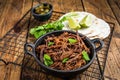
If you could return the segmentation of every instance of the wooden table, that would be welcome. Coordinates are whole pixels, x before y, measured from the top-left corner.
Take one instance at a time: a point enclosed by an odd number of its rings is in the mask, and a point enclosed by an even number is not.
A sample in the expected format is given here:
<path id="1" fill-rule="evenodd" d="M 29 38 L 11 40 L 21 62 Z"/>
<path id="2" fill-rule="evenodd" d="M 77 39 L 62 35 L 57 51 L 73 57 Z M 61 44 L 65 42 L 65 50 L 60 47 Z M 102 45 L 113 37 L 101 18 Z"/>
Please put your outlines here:
<path id="1" fill-rule="evenodd" d="M 120 55 L 120 1 L 118 0 L 44 0 L 39 0 L 42 2 L 47 2 L 52 4 L 54 8 L 54 11 L 65 12 L 69 12 L 74 10 L 75 11 L 86 11 L 91 13 L 95 15 L 100 18 L 104 19 L 105 21 L 115 23 L 114 31 L 113 34 L 108 54 L 106 66 L 104 76 L 105 80 L 119 80 L 120 78 L 120 59 L 119 61 Z M 27 11 L 30 9 L 31 3 L 32 0 L 0 0 L 0 38 L 2 38 L 15 24 L 26 12 Z M 21 71 L 21 67 L 19 66 L 17 66 L 17 67 L 12 64 L 7 64 L 9 65 L 2 64 L 4 63 L 0 61 L 0 80 L 19 80 Z M 83 6 L 84 4 L 84 8 Z"/>

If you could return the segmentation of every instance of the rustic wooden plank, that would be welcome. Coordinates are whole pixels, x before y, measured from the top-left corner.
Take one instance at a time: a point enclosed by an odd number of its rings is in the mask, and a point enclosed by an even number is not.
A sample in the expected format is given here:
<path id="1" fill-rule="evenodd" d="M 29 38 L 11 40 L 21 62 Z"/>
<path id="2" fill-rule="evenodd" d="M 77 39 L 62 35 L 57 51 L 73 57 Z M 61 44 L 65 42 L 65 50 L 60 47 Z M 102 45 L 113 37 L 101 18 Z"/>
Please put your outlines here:
<path id="1" fill-rule="evenodd" d="M 40 1 L 43 2 L 47 2 L 53 5 L 53 9 L 56 11 L 65 12 L 78 11 L 83 11 L 82 3 L 81 0 L 70 0 L 72 1 L 66 0 L 44 0 L 46 1 L 42 0 Z M 74 4 L 74 5 L 73 6 L 73 4 Z"/>
<path id="2" fill-rule="evenodd" d="M 0 19 L 1 17 L 0 22 L 0 38 L 2 38 L 6 33 L 7 32 L 11 29 L 14 25 L 26 12 L 27 11 L 30 9 L 31 5 L 31 1 L 27 0 L 2 0 L 2 2 L 0 1 L 2 5 L 0 5 L 0 12 L 3 12 L 1 13 L 0 14 Z M 3 75 L 1 76 L 0 76 L 0 80 L 19 80 L 20 75 L 21 71 L 21 67 L 17 66 L 16 67 L 13 65 L 3 65 L 5 66 L 0 66 L 0 75 Z M 19 56 L 10 55 L 12 54 L 19 55 L 20 55 L 22 54 L 14 53 L 11 51 L 11 54 L 10 54 L 5 53 L 7 54 L 1 58 L 3 58 L 7 61 L 11 61 L 14 62 L 18 57 Z M 19 64 L 19 61 L 22 61 L 22 58 L 20 58 L 17 60 Z M 16 47 L 19 47 L 19 45 L 16 45 Z M 15 47 L 14 50 L 17 50 Z"/>
<path id="3" fill-rule="evenodd" d="M 20 80 L 21 68 L 21 67 L 14 65 L 9 65 L 9 70 L 8 79 L 6 80 Z"/>
<path id="4" fill-rule="evenodd" d="M 4 80 L 6 73 L 6 65 L 2 62 L 0 62 L 0 80 Z"/>
<path id="5" fill-rule="evenodd" d="M 120 39 L 120 30 L 119 26 L 120 26 L 117 22 L 115 17 L 112 12 L 110 7 L 111 5 L 109 6 L 106 0 L 83 0 L 85 7 L 86 11 L 90 12 L 94 14 L 98 17 L 103 19 L 107 21 L 114 22 L 116 24 L 114 33 L 113 38 L 111 43 L 109 52 L 108 56 L 107 63 L 105 71 L 105 76 L 106 80 L 119 80 L 120 64 L 119 58 L 120 58 Z M 0 36 L 2 33 L 2 37 L 16 22 L 30 7 L 30 1 L 31 0 L 0 0 L 0 32 Z M 67 0 L 55 0 L 57 1 L 51 0 L 46 0 L 46 2 L 53 4 L 55 12 L 56 11 L 68 12 L 74 10 L 83 11 L 83 9 L 82 5 L 81 0 L 75 0 L 71 1 Z M 20 67 L 16 67 L 13 65 L 7 65 L 9 66 L 2 65 L 4 66 L 0 66 L 0 80 L 5 80 L 3 79 L 10 80 L 19 80 L 20 70 L 21 72 Z M 115 9 L 117 7 L 115 3 L 112 3 L 112 8 Z M 114 11 L 116 15 L 119 15 L 119 11 L 118 9 Z M 16 55 L 12 60 L 12 61 L 16 60 Z M 98 7 L 96 7 L 92 5 L 96 5 Z M 12 59 L 10 58 L 10 55 L 8 59 Z M 45 1 L 43 0 L 42 0 L 43 2 Z M 112 0 L 110 1 L 113 2 Z M 28 6 L 29 6 L 29 7 L 25 7 Z M 71 5 L 72 3 L 72 7 Z M 6 74 L 7 72 L 7 76 Z M 39 75 L 38 73 L 37 75 Z"/>
<path id="6" fill-rule="evenodd" d="M 6 17 L 10 4 L 7 3 L 12 3 L 11 2 L 10 0 L 8 1 L 7 1 L 5 5 L 3 9 L 5 10 L 2 10 L 6 13 L 2 13 L 0 21 L 0 27 L 1 25 L 0 29 L 1 27 L 0 31 L 0 35 L 1 33 L 0 38 L 1 38 L 3 32 L 3 28 L 5 23 L 4 18 L 4 14 Z M 7 4 L 9 5 L 6 6 L 6 4 Z M 4 24 L 3 25 L 3 23 L 4 23 Z"/>
<path id="7" fill-rule="evenodd" d="M 82 1 L 84 2 L 85 8 L 86 11 L 92 13 L 98 17 L 103 19 L 107 21 L 110 21 L 112 18 L 112 20 L 116 18 L 114 17 L 112 12 L 110 8 L 109 7 L 109 6 L 106 1 L 100 0 L 102 1 L 96 0 L 88 0 L 90 1 L 87 0 Z M 99 4 L 98 5 L 98 3 L 99 3 Z M 104 9 L 103 10 L 103 8 L 104 8 Z"/>
<path id="8" fill-rule="evenodd" d="M 115 60 L 119 60 L 120 55 L 117 54 L 119 54 L 118 47 L 120 47 L 120 45 L 118 45 L 118 41 L 119 43 L 120 41 L 119 36 L 115 35 L 118 34 L 119 34 L 120 30 L 119 25 L 115 19 L 115 18 L 106 0 L 93 0 L 87 1 L 89 0 L 84 0 L 84 3 L 86 11 L 90 12 L 94 14 L 98 17 L 104 19 L 105 21 L 114 22 L 116 24 L 115 29 L 114 35 L 113 38 L 113 42 L 112 40 L 111 44 L 112 42 L 110 50 L 108 55 L 109 55 L 108 57 L 106 70 L 105 71 L 105 75 L 109 76 L 113 79 L 119 79 L 119 75 L 118 70 L 119 72 L 119 65 L 120 67 L 119 63 L 120 62 Z M 114 67 L 110 67 L 111 65 L 116 66 Z M 116 40 L 117 38 L 117 42 Z M 116 41 L 117 43 L 115 43 Z M 114 58 L 113 56 L 114 54 Z"/>
<path id="9" fill-rule="evenodd" d="M 7 0 L 0 0 L 0 19 L 2 14 L 3 14 L 4 10 Z"/>
<path id="10" fill-rule="evenodd" d="M 108 57 L 107 62 L 106 68 L 105 75 L 110 76 L 108 77 L 118 80 L 120 79 L 119 73 L 120 75 L 120 61 L 119 60 L 120 56 L 119 52 L 120 54 L 120 48 L 119 50 L 120 46 L 120 43 L 119 45 L 120 41 L 120 38 L 113 38 L 112 42 L 111 43 L 113 44 L 111 44 Z M 118 46 L 119 46 L 119 47 L 118 48 Z"/>
<path id="11" fill-rule="evenodd" d="M 120 1 L 118 0 L 108 0 L 108 2 L 116 18 L 120 25 L 120 13 L 119 15 L 120 11 Z"/>
<path id="12" fill-rule="evenodd" d="M 14 65 L 9 64 L 9 65 L 2 64 L 1 66 L 0 64 L 0 70 L 1 72 L 0 73 L 1 77 L 0 75 L 0 80 L 20 80 L 21 69 L 22 68 Z M 0 63 L 1 63 L 1 62 L 0 61 Z"/>
<path id="13" fill-rule="evenodd" d="M 32 1 L 24 0 L 19 0 L 21 1 L 17 0 L 7 0 L 6 4 L 4 4 L 6 5 L 1 7 L 5 7 L 2 9 L 4 9 L 0 17 L 1 18 L 0 21 L 0 27 L 1 25 L 0 30 L 0 38 L 2 38 L 15 24 L 23 15 L 24 14 L 25 14 L 28 9 L 29 11 L 31 4 L 30 6 L 31 2 Z"/>

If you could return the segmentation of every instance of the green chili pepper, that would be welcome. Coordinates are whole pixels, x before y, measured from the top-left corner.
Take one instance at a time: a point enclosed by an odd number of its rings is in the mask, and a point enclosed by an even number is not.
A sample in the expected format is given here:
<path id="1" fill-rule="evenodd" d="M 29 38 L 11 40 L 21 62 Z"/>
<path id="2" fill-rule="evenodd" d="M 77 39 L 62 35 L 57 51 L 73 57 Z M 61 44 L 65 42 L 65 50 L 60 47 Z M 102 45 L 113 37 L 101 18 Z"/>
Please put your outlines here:
<path id="1" fill-rule="evenodd" d="M 70 38 L 68 39 L 69 43 L 71 43 L 72 44 L 77 42 L 77 40 L 72 38 Z"/>
<path id="2" fill-rule="evenodd" d="M 44 64 L 47 66 L 49 66 L 53 64 L 53 62 L 51 58 L 48 54 L 44 54 L 44 58 L 43 61 L 44 59 Z"/>
<path id="3" fill-rule="evenodd" d="M 85 59 L 87 61 L 91 60 L 90 59 L 88 53 L 84 50 L 82 51 L 83 59 Z"/>

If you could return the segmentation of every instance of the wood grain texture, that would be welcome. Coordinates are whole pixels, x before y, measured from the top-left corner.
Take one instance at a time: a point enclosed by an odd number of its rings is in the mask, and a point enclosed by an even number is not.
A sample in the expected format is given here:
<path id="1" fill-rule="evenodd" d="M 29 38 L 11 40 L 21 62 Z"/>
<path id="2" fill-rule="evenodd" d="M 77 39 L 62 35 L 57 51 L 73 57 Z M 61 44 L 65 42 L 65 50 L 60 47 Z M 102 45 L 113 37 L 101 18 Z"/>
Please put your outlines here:
<path id="1" fill-rule="evenodd" d="M 120 25 L 120 13 L 119 15 L 120 9 L 120 0 L 108 0 L 109 5 L 112 5 L 110 6 L 116 18 L 116 19 L 119 23 Z"/>
<path id="2" fill-rule="evenodd" d="M 0 38 L 2 38 L 15 24 L 26 12 L 27 11 L 30 9 L 31 5 L 31 1 L 29 0 L 0 0 Z M 15 67 L 15 66 L 10 64 L 11 65 L 6 65 L 1 62 L 0 63 L 0 80 L 18 80 L 20 79 L 21 67 L 17 67 L 19 66 Z M 3 59 L 5 57 L 6 61 L 10 60 L 12 61 L 16 60 L 16 56 L 8 55 L 4 56 L 3 55 Z M 17 49 L 15 48 L 14 48 L 15 50 Z M 12 55 L 12 50 L 11 53 Z M 18 53 L 13 53 L 16 54 Z M 21 55 L 20 53 L 19 55 Z"/>
<path id="3" fill-rule="evenodd" d="M 3 62 L 0 62 L 0 73 L 1 77 L 0 75 L 0 80 L 4 80 L 7 70 L 6 72 L 6 64 L 5 66 Z"/>
<path id="4" fill-rule="evenodd" d="M 24 15 L 26 11 L 30 9 L 31 3 L 30 2 L 32 1 L 26 0 L 1 0 L 0 3 L 1 3 L 0 8 L 1 8 L 0 11 L 0 28 L 1 26 L 0 31 L 0 38 L 2 38 L 15 24 L 23 15 L 23 13 Z"/>
<path id="5" fill-rule="evenodd" d="M 120 59 L 119 61 L 120 55 L 120 5 L 119 7 L 120 1 L 118 0 L 39 0 L 39 1 L 43 2 L 47 2 L 53 5 L 55 11 L 65 12 L 76 11 L 84 11 L 84 9 L 85 7 L 85 11 L 89 12 L 95 15 L 100 18 L 105 19 L 103 20 L 115 23 L 115 27 L 114 33 L 112 37 L 112 40 L 110 44 L 110 47 L 107 60 L 104 77 L 105 77 L 105 80 L 119 80 L 120 78 Z M 0 38 L 2 38 L 14 25 L 26 12 L 26 11 L 30 9 L 31 4 L 31 0 L 0 0 Z M 0 64 L 0 80 L 19 80 L 20 77 L 21 67 L 16 67 L 13 65 L 4 65 L 1 61 Z M 15 56 L 14 58 L 11 56 L 7 56 L 9 57 L 5 59 L 9 60 L 10 59 L 15 60 Z M 83 9 L 82 2 L 80 1 L 83 1 L 84 8 Z M 108 3 L 107 1 L 108 1 L 110 2 Z M 37 4 L 36 1 L 35 4 Z"/>
<path id="6" fill-rule="evenodd" d="M 93 0 L 87 1 L 89 0 L 84 0 L 85 10 L 94 14 L 98 17 L 104 19 L 105 21 L 114 22 L 116 26 L 115 25 L 115 29 L 111 44 L 108 56 L 107 63 L 105 71 L 105 76 L 109 77 L 107 76 L 109 76 L 110 79 L 114 79 L 119 80 L 120 78 L 119 73 L 120 75 L 120 65 L 118 64 L 120 64 L 119 60 L 120 56 L 119 52 L 120 54 L 119 50 L 120 44 L 119 46 L 120 38 L 118 35 L 120 32 L 120 27 L 117 21 L 116 20 L 114 15 L 110 7 L 109 6 L 109 5 L 106 0 Z M 118 12 L 119 11 L 115 12 L 118 13 Z M 98 3 L 100 4 L 97 4 Z"/>
<path id="7" fill-rule="evenodd" d="M 41 2 L 47 2 L 51 4 L 53 4 L 53 8 L 55 11 L 66 12 L 75 11 L 73 10 L 79 11 L 83 11 L 83 7 L 82 6 L 81 0 L 70 0 L 72 1 L 68 0 L 41 0 Z M 71 4 L 72 4 L 72 5 L 71 6 Z"/>

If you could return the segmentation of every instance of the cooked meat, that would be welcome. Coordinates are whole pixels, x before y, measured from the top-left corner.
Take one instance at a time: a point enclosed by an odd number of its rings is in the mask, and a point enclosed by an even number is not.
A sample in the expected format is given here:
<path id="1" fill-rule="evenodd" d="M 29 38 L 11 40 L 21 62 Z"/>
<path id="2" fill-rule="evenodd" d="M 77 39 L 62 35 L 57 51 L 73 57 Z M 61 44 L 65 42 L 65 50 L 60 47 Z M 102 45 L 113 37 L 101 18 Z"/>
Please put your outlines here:
<path id="1" fill-rule="evenodd" d="M 84 50 L 88 53 L 90 54 L 90 50 L 89 49 L 85 44 L 83 40 L 86 37 L 80 37 L 77 32 L 77 35 L 71 33 L 65 32 L 60 35 L 58 36 L 53 35 L 51 36 L 47 36 L 46 40 L 45 38 L 45 43 L 40 45 L 36 48 L 37 53 L 41 55 L 39 56 L 41 61 L 44 63 L 43 55 L 45 54 L 49 55 L 53 62 L 49 67 L 54 68 L 52 69 L 65 70 L 71 70 L 76 69 L 83 66 L 87 63 L 83 58 L 82 55 L 82 51 Z M 71 39 L 71 42 L 68 40 Z"/>
<path id="2" fill-rule="evenodd" d="M 54 62 L 50 67 L 55 69 L 62 70 L 64 69 L 64 64 L 63 64 L 60 62 Z"/>
<path id="3" fill-rule="evenodd" d="M 66 51 L 61 54 L 60 59 L 63 60 L 63 59 L 71 56 L 73 52 L 71 49 L 70 51 Z"/>

